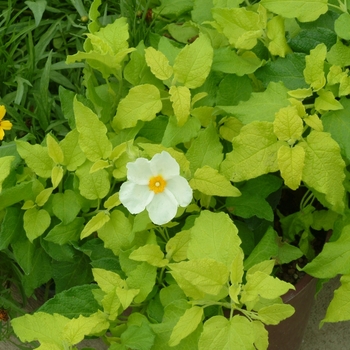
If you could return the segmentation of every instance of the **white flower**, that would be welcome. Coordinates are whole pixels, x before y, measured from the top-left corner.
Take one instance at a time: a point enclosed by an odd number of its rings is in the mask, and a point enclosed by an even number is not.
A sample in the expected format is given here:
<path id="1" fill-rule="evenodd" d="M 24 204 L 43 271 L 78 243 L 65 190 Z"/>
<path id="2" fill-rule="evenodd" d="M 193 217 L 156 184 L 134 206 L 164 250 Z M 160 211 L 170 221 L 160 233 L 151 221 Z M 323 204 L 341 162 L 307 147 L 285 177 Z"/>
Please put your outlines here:
<path id="1" fill-rule="evenodd" d="M 121 203 L 133 214 L 137 214 L 146 209 L 152 222 L 159 225 L 165 224 L 173 219 L 177 212 L 178 206 L 185 207 L 190 204 L 192 197 L 192 190 L 187 181 L 184 177 L 180 176 L 180 167 L 174 158 L 168 152 L 163 152 L 155 155 L 151 160 L 144 158 L 139 158 L 135 161 L 127 164 L 127 181 L 123 183 L 120 189 L 119 196 Z"/>

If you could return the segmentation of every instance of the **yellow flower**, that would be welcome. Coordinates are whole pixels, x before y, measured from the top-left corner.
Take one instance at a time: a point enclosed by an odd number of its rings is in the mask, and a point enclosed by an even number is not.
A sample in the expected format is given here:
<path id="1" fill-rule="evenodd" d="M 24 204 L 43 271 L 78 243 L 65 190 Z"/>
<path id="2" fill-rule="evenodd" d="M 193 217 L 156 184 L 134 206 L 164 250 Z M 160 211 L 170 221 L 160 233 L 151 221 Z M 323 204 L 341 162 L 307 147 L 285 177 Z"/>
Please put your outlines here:
<path id="1" fill-rule="evenodd" d="M 6 120 L 2 120 L 6 113 L 6 109 L 4 105 L 0 105 L 0 140 L 2 140 L 3 139 L 5 134 L 4 130 L 9 130 L 12 128 L 12 124 L 10 121 Z"/>

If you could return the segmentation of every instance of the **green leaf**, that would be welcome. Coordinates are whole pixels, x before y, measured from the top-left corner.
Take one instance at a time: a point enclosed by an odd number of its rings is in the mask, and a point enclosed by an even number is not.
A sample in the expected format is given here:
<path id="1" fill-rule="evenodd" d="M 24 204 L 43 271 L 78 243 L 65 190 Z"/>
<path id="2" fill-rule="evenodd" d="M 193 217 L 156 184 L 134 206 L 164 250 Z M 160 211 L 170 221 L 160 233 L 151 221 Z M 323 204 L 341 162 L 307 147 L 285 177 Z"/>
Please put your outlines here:
<path id="1" fill-rule="evenodd" d="M 186 154 L 186 158 L 190 161 L 190 171 L 194 174 L 197 169 L 202 167 L 206 165 L 217 170 L 223 158 L 222 150 L 222 146 L 219 139 L 219 136 L 214 125 L 210 124 L 206 129 L 201 131 L 196 139 L 194 139 L 189 149 Z"/>
<path id="2" fill-rule="evenodd" d="M 220 172 L 232 181 L 238 182 L 241 181 L 251 179 L 270 172 L 274 172 L 278 170 L 277 155 L 278 149 L 280 148 L 281 144 L 274 135 L 273 130 L 273 124 L 266 122 L 253 122 L 242 127 L 240 134 L 233 139 L 233 151 L 227 154 L 227 155 L 221 166 Z"/>
<path id="3" fill-rule="evenodd" d="M 4 216 L 1 222 L 0 231 L 0 251 L 7 249 L 10 244 L 14 242 L 18 239 L 20 235 L 24 233 L 23 226 L 23 211 L 18 208 L 14 206 L 9 206 L 11 207 L 6 208 Z"/>
<path id="4" fill-rule="evenodd" d="M 46 138 L 46 140 L 48 152 L 49 155 L 56 165 L 57 164 L 63 164 L 64 162 L 64 155 L 62 150 L 60 146 L 56 140 L 55 140 L 51 134 L 48 134 Z"/>
<path id="5" fill-rule="evenodd" d="M 315 131 L 311 131 L 306 140 L 306 142 L 299 143 L 305 150 L 305 165 L 303 171 L 302 180 L 309 186 L 319 192 L 325 194 L 325 199 L 330 203 L 332 211 L 342 212 L 344 208 L 344 200 L 345 190 L 343 184 L 345 177 L 344 171 L 345 167 L 345 164 L 340 154 L 340 149 L 338 143 L 332 139 L 330 135 L 327 133 Z"/>
<path id="6" fill-rule="evenodd" d="M 304 271 L 313 276 L 319 278 L 332 278 L 339 274 L 346 275 L 350 273 L 350 226 L 348 225 L 343 228 L 341 235 L 337 241 L 331 242 L 326 243 L 321 253 L 318 255 L 309 263 L 303 268 Z"/>
<path id="7" fill-rule="evenodd" d="M 51 173 L 54 163 L 50 157 L 47 148 L 42 146 L 38 144 L 32 145 L 27 142 L 21 141 L 16 141 L 17 150 L 20 155 L 25 161 L 30 168 L 40 177 L 47 178 L 51 177 Z"/>
<path id="8" fill-rule="evenodd" d="M 223 32 L 228 39 L 231 45 L 238 49 L 242 49 L 249 50 L 255 47 L 257 43 L 257 39 L 261 37 L 263 33 L 262 30 L 265 26 L 258 13 L 252 11 L 248 11 L 244 6 L 240 8 L 216 8 L 212 9 L 212 14 L 219 28 L 218 30 Z"/>
<path id="9" fill-rule="evenodd" d="M 104 198 L 108 193 L 110 189 L 110 181 L 108 172 L 104 169 L 102 169 L 93 173 L 90 173 L 91 163 L 87 161 L 81 166 L 76 170 L 76 174 L 79 179 L 79 186 L 80 194 L 86 198 L 91 200 L 100 199 Z"/>
<path id="10" fill-rule="evenodd" d="M 266 121 L 273 122 L 275 118 L 275 113 L 279 111 L 282 108 L 290 105 L 287 94 L 288 90 L 282 83 L 277 83 L 271 82 L 265 91 L 251 94 L 251 98 L 247 101 L 242 101 L 236 106 L 218 106 L 224 111 L 229 114 L 233 115 L 244 124 L 247 124 L 256 121 Z"/>
<path id="11" fill-rule="evenodd" d="M 52 193 L 53 189 L 53 187 L 49 187 L 42 190 L 36 197 L 35 202 L 37 206 L 41 207 L 45 205 L 45 204 L 48 200 Z"/>
<path id="12" fill-rule="evenodd" d="M 137 261 L 144 261 L 148 263 L 153 266 L 159 267 L 163 267 L 167 265 L 168 261 L 167 259 L 164 259 L 164 254 L 161 250 L 158 244 L 147 244 L 145 245 L 140 247 L 135 250 L 129 255 L 129 259 L 131 259 Z"/>
<path id="13" fill-rule="evenodd" d="M 81 165 L 85 162 L 86 158 L 85 154 L 84 154 L 79 145 L 79 133 L 77 129 L 74 129 L 68 133 L 62 141 L 60 141 L 60 146 L 63 152 L 64 156 L 64 161 L 63 165 L 65 165 L 69 171 L 76 171 L 77 167 Z"/>
<path id="14" fill-rule="evenodd" d="M 214 54 L 213 61 L 212 70 L 230 74 L 236 74 L 239 76 L 243 76 L 247 74 L 251 74 L 255 72 L 263 63 L 256 54 L 250 51 L 246 51 L 240 55 L 237 54 L 235 50 L 233 50 L 229 47 L 221 47 L 214 50 Z"/>
<path id="15" fill-rule="evenodd" d="M 32 243 L 34 239 L 42 235 L 49 226 L 51 221 L 50 215 L 47 211 L 43 209 L 32 208 L 27 210 L 24 214 L 23 218 L 24 222 L 24 227 L 27 237 Z"/>
<path id="16" fill-rule="evenodd" d="M 79 202 L 75 193 L 71 190 L 67 190 L 63 193 L 54 193 L 52 201 L 52 208 L 53 212 L 63 223 L 65 225 L 71 222 L 75 219 L 79 212 L 81 208 Z"/>
<path id="17" fill-rule="evenodd" d="M 247 350 L 253 349 L 254 335 L 251 323 L 247 318 L 239 315 L 235 315 L 230 319 L 218 315 L 211 318 L 204 323 L 204 327 L 198 343 L 198 350 L 234 349 Z"/>
<path id="18" fill-rule="evenodd" d="M 301 22 L 310 22 L 315 20 L 321 15 L 327 12 L 328 8 L 327 4 L 328 0 L 262 0 L 260 4 L 270 11 L 280 15 L 286 18 L 297 18 Z"/>
<path id="19" fill-rule="evenodd" d="M 334 295 L 329 305 L 325 316 L 323 320 L 321 321 L 320 326 L 322 326 L 324 322 L 334 322 L 345 321 L 349 320 L 350 304 L 350 274 L 345 275 L 341 276 L 340 281 L 341 284 L 339 288 L 334 291 Z"/>
<path id="20" fill-rule="evenodd" d="M 187 251 L 189 243 L 191 239 L 191 231 L 189 230 L 179 231 L 174 237 L 170 238 L 166 245 L 166 249 L 167 253 L 166 258 L 169 260 L 173 259 L 176 263 L 177 262 L 187 259 Z"/>
<path id="21" fill-rule="evenodd" d="M 350 47 L 349 47 L 341 42 L 341 40 L 338 40 L 332 47 L 329 51 L 327 55 L 327 59 L 329 63 L 333 65 L 337 65 L 341 67 L 345 67 L 350 65 Z"/>
<path id="22" fill-rule="evenodd" d="M 204 35 L 200 35 L 193 43 L 184 47 L 180 52 L 176 58 L 173 66 L 174 72 L 174 77 L 177 82 L 184 84 L 187 88 L 192 89 L 202 86 L 210 72 L 213 58 L 213 50 L 209 38 Z"/>
<path id="23" fill-rule="evenodd" d="M 274 127 L 274 132 L 278 138 L 280 140 L 288 142 L 288 144 L 292 145 L 301 138 L 303 131 L 303 122 L 298 113 L 296 106 L 289 106 L 280 109 L 276 114 L 275 119 L 273 123 Z"/>
<path id="24" fill-rule="evenodd" d="M 274 60 L 269 61 L 262 67 L 258 69 L 255 73 L 258 79 L 262 81 L 265 88 L 271 81 L 277 83 L 282 81 L 283 85 L 289 89 L 293 89 L 304 88 L 308 87 L 304 79 L 303 71 L 305 68 L 305 55 L 300 53 L 290 53 L 292 54 L 287 54 L 285 58 L 279 57 Z"/>
<path id="25" fill-rule="evenodd" d="M 322 89 L 318 91 L 318 95 L 319 95 L 315 100 L 315 109 L 321 113 L 325 111 L 334 110 L 338 110 L 343 109 L 343 107 L 341 103 L 335 98 L 334 94 L 330 91 L 324 90 Z"/>
<path id="26" fill-rule="evenodd" d="M 86 285 L 76 286 L 57 294 L 52 298 L 45 302 L 37 311 L 42 312 L 48 313 L 53 315 L 58 313 L 65 317 L 72 319 L 81 315 L 88 316 L 96 312 L 100 307 L 93 295 L 93 291 L 99 288 L 94 284 Z"/>
<path id="27" fill-rule="evenodd" d="M 38 0 L 34 1 L 25 1 L 25 3 L 30 9 L 33 13 L 35 21 L 35 26 L 38 27 L 42 18 L 43 14 L 45 11 L 47 5 L 47 1 L 43 0 Z"/>
<path id="28" fill-rule="evenodd" d="M 278 151 L 278 164 L 281 174 L 281 175 L 284 180 L 286 185 L 293 190 L 296 190 L 300 185 L 302 177 L 305 160 L 305 151 L 303 147 L 296 145 L 292 148 L 287 145 L 282 145 Z"/>
<path id="29" fill-rule="evenodd" d="M 202 211 L 200 215 L 196 220 L 194 225 L 191 230 L 191 239 L 188 248 L 187 255 L 189 260 L 198 259 L 213 259 L 216 261 L 226 265 L 228 269 L 231 268 L 232 262 L 234 258 L 240 249 L 239 246 L 241 242 L 240 238 L 238 236 L 238 230 L 228 215 L 224 213 L 213 213 L 209 211 Z"/>
<path id="30" fill-rule="evenodd" d="M 258 299 L 263 298 L 271 300 L 278 298 L 286 293 L 290 289 L 295 289 L 293 285 L 277 278 L 271 276 L 266 273 L 259 271 L 249 274 L 249 271 L 248 271 L 246 284 L 242 288 L 241 299 L 239 300 L 243 303 L 260 300 Z"/>
<path id="31" fill-rule="evenodd" d="M 134 238 L 134 234 L 132 231 L 132 226 L 130 222 L 122 212 L 118 210 L 113 210 L 110 214 L 110 220 L 104 224 L 105 225 L 98 229 L 98 235 L 100 239 L 104 242 L 105 247 L 111 249 L 116 256 L 118 256 L 121 250 L 125 250 L 129 248 L 131 243 Z"/>
<path id="32" fill-rule="evenodd" d="M 258 312 L 259 319 L 264 323 L 268 325 L 277 325 L 283 320 L 293 315 L 295 311 L 293 307 L 294 306 L 292 306 L 288 304 L 274 304 L 264 307 L 262 307 Z"/>
<path id="33" fill-rule="evenodd" d="M 104 226 L 104 224 L 110 220 L 110 218 L 109 214 L 104 213 L 106 212 L 100 211 L 102 212 L 99 212 L 88 221 L 80 235 L 81 240 L 87 237 L 98 230 L 102 227 Z"/>
<path id="34" fill-rule="evenodd" d="M 285 31 L 284 18 L 280 16 L 274 16 L 271 20 L 267 22 L 267 35 L 270 40 L 269 45 L 268 43 L 268 48 L 271 54 L 276 56 L 285 57 L 287 54 L 292 52 L 287 43 L 285 35 Z"/>
<path id="35" fill-rule="evenodd" d="M 171 334 L 168 344 L 171 346 L 175 346 L 179 344 L 182 339 L 186 337 L 190 334 L 195 331 L 202 319 L 204 313 L 202 308 L 197 306 L 193 306 L 185 311 L 184 315 L 180 317 L 179 321 L 176 324 Z"/>
<path id="36" fill-rule="evenodd" d="M 152 47 L 149 47 L 145 49 L 145 57 L 147 64 L 150 68 L 152 72 L 158 79 L 162 80 L 166 80 L 170 78 L 173 74 L 173 68 L 170 66 L 169 61 L 165 55 L 161 52 L 156 50 Z"/>
<path id="37" fill-rule="evenodd" d="M 334 29 L 337 35 L 341 38 L 346 40 L 350 40 L 350 14 L 348 13 L 343 13 L 335 20 L 334 25 Z"/>
<path id="38" fill-rule="evenodd" d="M 188 297 L 195 299 L 200 299 L 204 298 L 206 294 L 217 296 L 228 281 L 229 273 L 227 266 L 225 264 L 209 258 L 204 258 L 200 259 L 193 259 L 189 261 L 185 261 L 174 264 L 167 264 L 171 271 L 170 272 L 180 287 Z"/>
<path id="39" fill-rule="evenodd" d="M 310 84 L 311 87 L 316 91 L 321 89 L 326 84 L 326 80 L 324 72 L 324 64 L 326 57 L 327 53 L 327 49 L 326 45 L 322 43 L 322 44 L 317 45 L 314 49 L 310 50 L 310 54 L 305 57 L 306 65 L 305 69 L 303 71 L 306 83 Z"/>
<path id="40" fill-rule="evenodd" d="M 207 195 L 213 195 L 227 197 L 236 197 L 241 195 L 240 191 L 235 187 L 231 183 L 227 178 L 220 174 L 217 170 L 212 168 L 208 166 L 205 166 L 196 170 L 193 177 L 190 181 L 190 185 L 193 189 L 198 190 L 203 193 Z"/>
<path id="41" fill-rule="evenodd" d="M 136 126 L 138 120 L 149 121 L 155 118 L 157 113 L 162 109 L 162 104 L 159 90 L 154 85 L 148 84 L 142 84 L 144 85 L 139 85 L 130 89 L 127 96 L 122 100 L 120 101 L 117 112 L 112 123 L 114 129 L 119 130 Z"/>
<path id="42" fill-rule="evenodd" d="M 190 114 L 191 102 L 191 94 L 189 89 L 185 86 L 171 86 L 170 90 L 169 88 L 170 99 L 179 127 L 183 126 L 187 121 Z"/>
<path id="43" fill-rule="evenodd" d="M 106 126 L 98 119 L 97 115 L 88 108 L 76 99 L 75 98 L 73 107 L 76 121 L 76 126 L 79 133 L 79 145 L 82 150 L 87 158 L 88 159 L 93 162 L 98 160 L 102 158 L 105 159 L 109 157 L 111 153 L 112 149 L 112 145 L 108 139 L 106 134 L 107 130 Z"/>
<path id="44" fill-rule="evenodd" d="M 77 217 L 65 225 L 63 222 L 62 222 L 52 228 L 48 233 L 45 238 L 45 240 L 61 245 L 63 245 L 71 242 L 75 242 L 79 240 L 80 234 L 83 229 L 84 219 L 80 217 Z"/>
<path id="45" fill-rule="evenodd" d="M 15 158 L 14 156 L 6 156 L 0 158 L 0 194 L 2 191 L 2 185 L 4 181 L 10 173 L 11 167 L 11 165 Z"/>
<path id="46" fill-rule="evenodd" d="M 344 109 L 336 111 L 332 111 L 325 113 L 322 117 L 322 122 L 324 126 L 324 131 L 330 133 L 335 141 L 337 141 L 341 148 L 341 152 L 350 160 L 350 140 L 348 136 L 350 133 L 350 120 L 348 117 L 348 112 L 350 109 L 350 100 L 346 98 L 342 98 L 340 101 L 344 108 Z"/>
<path id="47" fill-rule="evenodd" d="M 193 117 L 189 117 L 183 126 L 178 125 L 178 121 L 177 121 L 176 117 L 170 117 L 162 139 L 161 144 L 167 147 L 173 147 L 181 143 L 184 143 L 189 141 L 197 136 L 201 126 L 200 122 L 197 118 Z"/>
<path id="48" fill-rule="evenodd" d="M 193 6 L 193 0 L 162 0 L 160 5 L 157 9 L 156 7 L 155 11 L 160 11 L 161 14 L 165 16 L 170 15 L 175 15 L 176 17 L 187 11 L 191 10 Z"/>

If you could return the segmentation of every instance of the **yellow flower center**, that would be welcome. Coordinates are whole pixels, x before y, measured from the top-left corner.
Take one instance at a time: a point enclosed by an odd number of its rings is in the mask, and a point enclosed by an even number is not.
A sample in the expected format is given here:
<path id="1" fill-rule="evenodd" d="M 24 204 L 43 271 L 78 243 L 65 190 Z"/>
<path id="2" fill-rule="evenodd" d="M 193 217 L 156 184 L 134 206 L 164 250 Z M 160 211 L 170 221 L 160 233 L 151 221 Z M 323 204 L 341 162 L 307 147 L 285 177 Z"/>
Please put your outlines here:
<path id="1" fill-rule="evenodd" d="M 151 190 L 156 194 L 163 192 L 166 186 L 166 182 L 162 176 L 160 175 L 159 175 L 151 178 L 148 185 L 150 189 Z"/>

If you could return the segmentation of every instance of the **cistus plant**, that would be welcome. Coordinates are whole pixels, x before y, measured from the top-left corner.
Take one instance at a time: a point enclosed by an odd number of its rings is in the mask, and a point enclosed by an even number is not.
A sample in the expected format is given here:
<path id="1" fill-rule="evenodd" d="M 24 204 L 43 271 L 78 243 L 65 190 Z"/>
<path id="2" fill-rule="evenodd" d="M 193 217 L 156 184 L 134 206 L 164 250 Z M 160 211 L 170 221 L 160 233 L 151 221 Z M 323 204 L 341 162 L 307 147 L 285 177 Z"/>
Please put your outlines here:
<path id="1" fill-rule="evenodd" d="M 110 349 L 267 349 L 269 341 L 265 325 L 275 325 L 293 314 L 293 307 L 283 302 L 281 297 L 295 286 L 277 277 L 280 265 L 305 257 L 309 263 L 300 269 L 323 281 L 341 274 L 341 282 L 322 322 L 336 322 L 349 319 L 349 197 L 349 176 L 350 144 L 348 136 L 350 103 L 349 50 L 350 14 L 346 2 L 321 0 L 264 0 L 257 2 L 211 0 L 140 2 L 142 19 L 146 10 L 153 23 L 146 43 L 142 40 L 132 47 L 127 17 L 119 17 L 107 25 L 101 25 L 99 9 L 101 1 L 95 0 L 91 5 L 84 49 L 67 57 L 67 63 L 84 62 L 83 95 L 64 89 L 60 95 L 63 112 L 70 130 L 62 138 L 49 132 L 42 143 L 31 143 L 22 138 L 0 146 L 0 208 L 2 249 L 9 249 L 23 273 L 22 286 L 28 297 L 44 283 L 53 284 L 56 294 L 34 313 L 15 318 L 10 322 L 22 342 L 38 341 L 41 349 L 73 349 L 86 337 L 101 337 Z M 323 240 L 329 230 L 334 232 L 320 253 L 315 249 L 315 240 Z"/>

